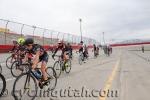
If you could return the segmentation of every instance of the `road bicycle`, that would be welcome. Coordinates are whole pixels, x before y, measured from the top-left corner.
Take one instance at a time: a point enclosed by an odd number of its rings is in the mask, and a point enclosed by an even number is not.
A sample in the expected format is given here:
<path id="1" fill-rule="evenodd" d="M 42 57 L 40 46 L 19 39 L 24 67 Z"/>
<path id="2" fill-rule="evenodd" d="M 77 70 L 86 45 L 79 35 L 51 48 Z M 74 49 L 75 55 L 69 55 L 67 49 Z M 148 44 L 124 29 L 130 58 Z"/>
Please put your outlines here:
<path id="1" fill-rule="evenodd" d="M 79 52 L 79 54 L 78 61 L 80 65 L 84 64 L 82 63 L 86 61 L 84 60 L 88 60 L 88 56 L 89 58 L 88 54 L 86 54 L 86 58 L 83 53 L 84 52 Z"/>
<path id="2" fill-rule="evenodd" d="M 10 71 L 11 69 L 11 73 L 13 77 L 18 77 L 20 74 L 25 73 L 29 70 L 28 65 L 23 63 L 22 64 L 22 59 L 24 58 L 21 58 L 17 60 L 12 63 L 11 67 Z M 34 55 L 30 54 L 28 56 L 28 63 L 31 63 L 33 58 L 33 56 Z"/>
<path id="3" fill-rule="evenodd" d="M 65 61 L 61 58 L 63 57 L 59 55 L 54 55 L 59 58 L 58 59 L 57 62 L 56 60 L 53 66 L 54 69 L 56 73 L 56 77 L 59 78 L 63 70 L 64 71 L 67 73 L 70 73 L 72 64 L 71 65 L 71 60 L 69 59 Z M 54 60 L 56 59 L 54 58 L 53 58 Z"/>
<path id="4" fill-rule="evenodd" d="M 37 95 L 38 90 L 38 86 L 41 88 L 39 89 L 43 89 L 44 86 L 48 87 L 47 91 L 54 90 L 57 84 L 57 79 L 55 70 L 51 67 L 47 67 L 46 70 L 46 72 L 48 79 L 46 82 L 47 83 L 43 83 L 42 75 L 40 69 L 38 68 L 37 67 L 33 73 L 31 65 L 32 67 L 32 64 L 30 63 L 25 65 L 28 66 L 29 70 L 27 71 L 29 72 L 23 73 L 17 77 L 14 83 L 13 87 L 12 94 L 15 99 L 16 100 L 34 100 Z"/>
<path id="5" fill-rule="evenodd" d="M 6 82 L 5 78 L 2 74 L 1 72 L 0 74 L 0 97 L 2 97 L 6 89 Z M 0 64 L 0 69 L 2 69 L 1 65 Z"/>

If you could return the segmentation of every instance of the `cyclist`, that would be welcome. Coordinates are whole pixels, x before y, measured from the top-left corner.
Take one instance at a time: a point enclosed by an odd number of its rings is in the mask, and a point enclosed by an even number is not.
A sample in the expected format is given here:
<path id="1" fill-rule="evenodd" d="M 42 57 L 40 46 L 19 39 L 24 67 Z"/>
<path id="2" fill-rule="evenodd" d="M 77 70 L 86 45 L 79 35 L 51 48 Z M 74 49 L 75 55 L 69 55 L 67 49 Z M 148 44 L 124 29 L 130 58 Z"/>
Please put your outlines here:
<path id="1" fill-rule="evenodd" d="M 13 44 L 13 48 L 8 52 L 12 53 L 12 54 L 11 63 L 13 59 L 17 59 L 17 54 L 16 56 L 18 49 L 19 45 L 17 41 L 14 39 L 12 40 Z"/>
<path id="2" fill-rule="evenodd" d="M 85 58 L 88 58 L 88 49 L 86 45 L 84 45 L 84 52 L 83 53 Z"/>
<path id="3" fill-rule="evenodd" d="M 63 41 L 59 41 L 57 47 L 54 51 L 54 54 L 52 56 L 53 59 L 58 50 L 61 50 L 61 57 L 64 61 L 64 65 L 67 66 L 67 63 L 66 63 L 69 58 L 68 54 L 69 50 L 69 48 Z M 64 71 L 64 69 L 61 70 Z"/>
<path id="4" fill-rule="evenodd" d="M 12 40 L 13 46 L 13 47 L 11 51 L 9 52 L 15 52 L 18 47 L 19 46 L 17 41 L 14 39 Z"/>
<path id="5" fill-rule="evenodd" d="M 22 37 L 17 40 L 18 45 L 19 45 L 17 49 L 17 53 L 19 56 L 19 57 L 21 60 L 20 60 L 22 64 L 22 58 L 23 60 L 25 58 L 26 48 L 24 45 L 25 39 L 24 41 L 24 37 L 23 39 Z"/>
<path id="6" fill-rule="evenodd" d="M 48 60 L 48 55 L 44 48 L 38 44 L 34 44 L 34 40 L 31 38 L 27 38 L 24 43 L 24 44 L 27 49 L 25 59 L 26 62 L 28 58 L 28 56 L 31 54 L 36 56 L 33 58 L 33 60 L 32 69 L 34 73 L 36 73 L 35 68 L 36 68 L 38 63 L 41 62 L 41 66 L 42 78 L 42 83 L 43 85 L 47 85 L 48 80 L 49 80 L 46 73 L 46 67 Z"/>
<path id="7" fill-rule="evenodd" d="M 97 51 L 96 53 L 97 49 L 97 48 L 95 44 L 93 44 L 94 56 L 95 58 L 97 55 Z"/>
<path id="8" fill-rule="evenodd" d="M 97 46 L 97 55 L 99 55 L 99 46 Z"/>
<path id="9" fill-rule="evenodd" d="M 143 54 L 144 52 L 144 46 L 142 44 L 142 48 L 141 46 L 142 49 Z"/>
<path id="10" fill-rule="evenodd" d="M 67 43 L 67 47 L 69 51 L 69 56 L 72 60 L 72 50 L 73 50 L 71 45 L 69 44 L 71 43 Z"/>
<path id="11" fill-rule="evenodd" d="M 80 44 L 79 53 L 82 53 L 83 55 L 83 61 L 85 61 L 84 58 L 87 57 L 87 49 L 86 45 L 83 44 L 83 41 L 81 41 Z"/>

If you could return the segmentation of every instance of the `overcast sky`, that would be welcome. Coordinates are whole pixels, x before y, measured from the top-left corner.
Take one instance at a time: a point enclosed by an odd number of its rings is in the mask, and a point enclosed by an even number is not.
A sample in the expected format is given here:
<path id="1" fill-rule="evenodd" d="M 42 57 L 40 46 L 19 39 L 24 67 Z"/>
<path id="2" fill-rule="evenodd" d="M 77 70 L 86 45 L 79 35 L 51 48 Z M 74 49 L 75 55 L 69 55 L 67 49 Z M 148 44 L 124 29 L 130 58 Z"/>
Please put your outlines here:
<path id="1" fill-rule="evenodd" d="M 107 41 L 124 39 L 129 38 L 150 38 L 150 0 L 0 0 L 0 18 L 11 20 L 24 23 L 26 24 L 35 25 L 40 27 L 47 28 L 63 32 L 80 35 L 79 26 L 79 18 L 82 18 L 83 22 L 82 21 L 83 35 L 86 36 L 95 38 L 98 40 L 102 39 L 102 32 L 105 32 L 105 37 Z"/>

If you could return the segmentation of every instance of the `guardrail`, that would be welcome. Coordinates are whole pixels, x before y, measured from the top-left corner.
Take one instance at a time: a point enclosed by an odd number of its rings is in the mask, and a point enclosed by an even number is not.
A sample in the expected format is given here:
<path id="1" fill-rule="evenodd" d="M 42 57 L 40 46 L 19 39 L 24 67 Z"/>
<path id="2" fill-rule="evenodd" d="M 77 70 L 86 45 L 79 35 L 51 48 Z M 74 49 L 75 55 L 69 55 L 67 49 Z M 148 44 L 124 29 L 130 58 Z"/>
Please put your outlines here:
<path id="1" fill-rule="evenodd" d="M 2 19 L 0 19 L 0 45 L 8 45 L 12 44 L 11 39 L 18 39 L 20 37 L 33 37 L 38 44 L 43 45 L 47 45 L 54 44 L 59 40 L 61 40 L 69 42 L 73 44 L 76 44 L 80 42 L 80 36 L 71 34 L 69 33 L 61 32 L 49 29 L 43 28 L 33 25 L 29 25 L 22 23 L 8 20 Z M 84 43 L 88 44 L 92 44 L 95 43 L 95 40 L 91 38 L 83 37 L 83 39 Z"/>

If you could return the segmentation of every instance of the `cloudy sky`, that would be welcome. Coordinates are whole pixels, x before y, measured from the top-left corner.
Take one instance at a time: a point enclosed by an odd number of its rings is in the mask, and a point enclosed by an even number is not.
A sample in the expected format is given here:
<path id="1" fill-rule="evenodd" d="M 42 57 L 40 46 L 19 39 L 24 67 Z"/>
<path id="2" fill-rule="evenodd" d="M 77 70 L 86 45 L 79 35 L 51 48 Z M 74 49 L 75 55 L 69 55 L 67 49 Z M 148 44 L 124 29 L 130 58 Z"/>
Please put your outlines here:
<path id="1" fill-rule="evenodd" d="M 102 41 L 102 32 L 105 32 L 105 37 L 106 41 L 119 40 L 135 38 L 150 38 L 150 0 L 0 0 L 0 18 L 5 19 L 11 20 L 24 23 L 26 24 L 35 25 L 40 27 L 47 28 L 59 31 L 73 34 L 80 35 L 79 26 L 79 18 L 82 18 L 83 22 L 82 21 L 83 35 L 85 36 L 92 37 L 100 41 Z"/>

